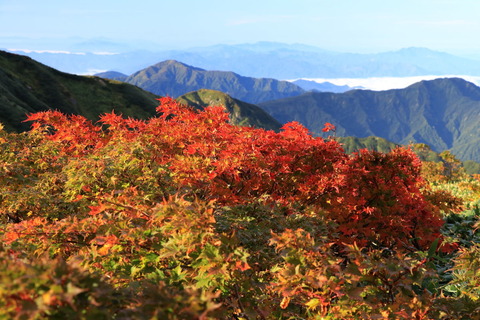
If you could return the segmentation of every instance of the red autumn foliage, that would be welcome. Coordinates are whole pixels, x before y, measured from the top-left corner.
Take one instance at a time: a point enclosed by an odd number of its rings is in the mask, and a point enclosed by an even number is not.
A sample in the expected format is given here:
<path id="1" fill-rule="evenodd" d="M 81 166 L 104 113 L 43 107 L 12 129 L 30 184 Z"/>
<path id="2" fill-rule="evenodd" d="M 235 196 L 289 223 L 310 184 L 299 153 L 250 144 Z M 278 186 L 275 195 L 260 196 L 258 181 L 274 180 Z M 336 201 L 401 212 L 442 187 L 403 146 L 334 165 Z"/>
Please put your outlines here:
<path id="1" fill-rule="evenodd" d="M 420 173 L 421 162 L 408 148 L 398 148 L 387 154 L 364 150 L 349 156 L 335 139 L 314 137 L 298 122 L 287 123 L 279 133 L 228 124 L 228 115 L 222 107 L 208 107 L 201 111 L 184 106 L 169 98 L 163 98 L 158 108 L 159 116 L 148 120 L 126 119 L 112 112 L 104 115 L 94 124 L 79 116 L 68 116 L 52 111 L 30 115 L 29 120 L 34 121 L 33 130 L 27 134 L 9 135 L 0 130 L 0 158 L 0 220 L 1 224 L 0 275 L 5 281 L 5 289 L 0 289 L 0 316 L 74 318 L 81 309 L 86 319 L 110 318 L 215 319 L 245 318 L 416 319 L 440 318 L 441 313 L 457 314 L 455 310 L 435 305 L 436 295 L 430 286 L 435 278 L 432 263 L 442 239 L 440 210 L 454 210 L 456 202 L 444 194 L 427 190 Z M 335 130 L 334 126 L 327 123 L 325 129 Z M 456 248 L 448 242 L 443 248 Z"/>
<path id="2" fill-rule="evenodd" d="M 150 160 L 169 168 L 178 187 L 197 196 L 226 205 L 249 203 L 253 199 L 261 197 L 272 203 L 281 203 L 292 213 L 305 206 L 314 206 L 320 212 L 338 223 L 339 243 L 373 244 L 390 248 L 397 247 L 409 250 L 427 248 L 432 241 L 440 236 L 439 230 L 442 220 L 436 207 L 427 201 L 420 191 L 423 181 L 420 175 L 420 162 L 411 150 L 399 148 L 387 154 L 364 150 L 352 156 L 345 154 L 340 144 L 334 140 L 311 136 L 306 128 L 297 122 L 287 123 L 280 133 L 252 128 L 235 126 L 228 123 L 228 115 L 222 107 L 208 107 L 201 111 L 181 105 L 171 98 L 162 98 L 157 110 L 161 116 L 145 121 L 126 119 L 113 113 L 102 116 L 97 126 L 78 116 L 65 116 L 55 112 L 46 112 L 29 116 L 29 121 L 35 121 L 34 129 L 47 128 L 49 132 L 48 139 L 59 142 L 63 153 L 74 156 L 92 154 L 114 142 L 121 141 L 125 144 L 139 142 L 150 150 Z M 334 126 L 327 123 L 325 129 L 334 130 Z"/>

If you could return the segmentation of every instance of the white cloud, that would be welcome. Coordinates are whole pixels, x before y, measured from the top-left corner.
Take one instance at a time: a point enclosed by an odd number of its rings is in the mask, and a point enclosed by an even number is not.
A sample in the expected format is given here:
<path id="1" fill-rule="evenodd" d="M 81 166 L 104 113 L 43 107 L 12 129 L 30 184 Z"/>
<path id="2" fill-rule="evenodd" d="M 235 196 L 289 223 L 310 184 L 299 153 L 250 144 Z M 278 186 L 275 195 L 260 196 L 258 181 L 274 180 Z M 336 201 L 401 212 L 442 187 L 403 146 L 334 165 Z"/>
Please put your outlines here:
<path id="1" fill-rule="evenodd" d="M 480 76 L 452 75 L 439 76 L 437 75 L 429 75 L 427 76 L 401 77 L 382 77 L 360 78 L 337 78 L 333 79 L 325 78 L 303 78 L 303 80 L 307 80 L 314 81 L 318 83 L 327 82 L 340 86 L 346 85 L 350 87 L 362 87 L 366 89 L 378 91 L 393 89 L 401 89 L 423 80 L 432 80 L 440 78 L 454 78 L 452 77 L 462 78 L 477 85 L 480 85 Z"/>
<path id="2" fill-rule="evenodd" d="M 88 69 L 87 72 L 79 74 L 82 75 L 93 75 L 104 72 L 105 72 L 109 71 L 105 69 Z"/>
<path id="3" fill-rule="evenodd" d="M 46 53 L 65 54 L 84 55 L 87 53 L 81 52 L 75 52 L 56 50 L 39 50 L 21 49 L 7 49 L 7 51 L 14 52 L 34 53 Z"/>
<path id="4" fill-rule="evenodd" d="M 41 50 L 21 49 L 5 49 L 8 51 L 13 52 L 34 53 L 44 53 L 61 54 L 82 55 L 86 55 L 86 53 L 84 52 L 75 52 L 59 50 Z M 119 53 L 111 52 L 107 52 L 102 51 L 98 52 L 93 52 L 90 54 L 99 55 L 116 55 Z"/>

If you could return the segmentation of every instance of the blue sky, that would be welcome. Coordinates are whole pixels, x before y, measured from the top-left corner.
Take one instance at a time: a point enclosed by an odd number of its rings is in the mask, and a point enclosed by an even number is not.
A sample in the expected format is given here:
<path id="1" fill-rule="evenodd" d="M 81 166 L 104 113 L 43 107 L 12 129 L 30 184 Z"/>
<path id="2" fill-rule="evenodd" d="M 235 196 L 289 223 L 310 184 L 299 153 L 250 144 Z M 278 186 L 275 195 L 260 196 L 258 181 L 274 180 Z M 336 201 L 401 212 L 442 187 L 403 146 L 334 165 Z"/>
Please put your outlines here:
<path id="1" fill-rule="evenodd" d="M 81 41 L 93 38 L 104 38 L 138 47 L 145 46 L 147 42 L 158 44 L 158 48 L 171 49 L 218 44 L 251 43 L 261 41 L 308 44 L 330 50 L 349 52 L 380 52 L 415 46 L 459 54 L 480 54 L 480 0 L 474 0 L 244 0 L 240 1 L 218 0 L 138 0 L 134 1 L 128 0 L 0 0 L 0 48 L 15 46 L 24 49 L 60 49 L 72 41 Z"/>

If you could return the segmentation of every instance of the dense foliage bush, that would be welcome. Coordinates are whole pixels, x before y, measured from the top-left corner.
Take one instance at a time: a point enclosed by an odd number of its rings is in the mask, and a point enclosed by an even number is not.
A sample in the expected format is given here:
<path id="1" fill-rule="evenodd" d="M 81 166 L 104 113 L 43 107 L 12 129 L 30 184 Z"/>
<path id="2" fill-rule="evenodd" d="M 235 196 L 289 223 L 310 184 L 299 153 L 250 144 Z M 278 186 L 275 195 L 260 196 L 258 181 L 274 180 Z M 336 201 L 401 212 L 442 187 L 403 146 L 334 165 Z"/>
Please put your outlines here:
<path id="1" fill-rule="evenodd" d="M 227 115 L 221 107 L 210 107 L 198 112 L 165 97 L 158 108 L 159 116 L 145 121 L 128 119 L 110 112 L 95 125 L 79 116 L 70 116 L 52 111 L 30 115 L 29 120 L 34 122 L 31 132 L 20 134 L 0 132 L 0 217 L 2 246 L 0 252 L 0 309 L 3 317 L 21 319 L 37 318 L 122 319 L 470 319 L 479 317 L 478 238 L 478 214 L 472 214 L 464 230 L 459 227 L 466 220 L 458 214 L 460 199 L 433 187 L 422 176 L 422 165 L 413 152 L 401 147 L 387 154 L 364 150 L 350 157 L 335 140 L 312 137 L 299 123 L 288 123 L 280 133 L 230 125 Z"/>

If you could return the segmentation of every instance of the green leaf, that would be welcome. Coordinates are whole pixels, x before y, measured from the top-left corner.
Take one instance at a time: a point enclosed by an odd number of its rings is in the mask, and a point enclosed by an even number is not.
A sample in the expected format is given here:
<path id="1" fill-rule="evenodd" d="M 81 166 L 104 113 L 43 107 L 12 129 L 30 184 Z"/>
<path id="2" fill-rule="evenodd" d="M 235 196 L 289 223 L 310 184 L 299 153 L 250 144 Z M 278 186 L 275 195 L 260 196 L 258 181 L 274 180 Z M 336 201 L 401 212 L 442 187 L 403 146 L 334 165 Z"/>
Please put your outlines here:
<path id="1" fill-rule="evenodd" d="M 209 286 L 211 282 L 212 278 L 213 277 L 209 276 L 205 275 L 206 276 L 202 276 L 196 277 L 197 282 L 196 285 L 197 288 L 205 288 Z"/>
<path id="2" fill-rule="evenodd" d="M 207 243 L 202 253 L 202 256 L 204 256 L 209 259 L 213 259 L 212 260 L 219 256 L 219 248 Z"/>
<path id="3" fill-rule="evenodd" d="M 133 277 L 139 273 L 141 273 L 139 272 L 143 269 L 141 267 L 133 266 L 132 266 L 130 270 L 131 276 Z"/>
<path id="4" fill-rule="evenodd" d="M 428 252 L 428 256 L 426 256 L 430 259 L 434 257 L 438 246 L 439 240 L 438 238 L 433 241 L 431 246 L 430 247 Z"/>

